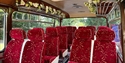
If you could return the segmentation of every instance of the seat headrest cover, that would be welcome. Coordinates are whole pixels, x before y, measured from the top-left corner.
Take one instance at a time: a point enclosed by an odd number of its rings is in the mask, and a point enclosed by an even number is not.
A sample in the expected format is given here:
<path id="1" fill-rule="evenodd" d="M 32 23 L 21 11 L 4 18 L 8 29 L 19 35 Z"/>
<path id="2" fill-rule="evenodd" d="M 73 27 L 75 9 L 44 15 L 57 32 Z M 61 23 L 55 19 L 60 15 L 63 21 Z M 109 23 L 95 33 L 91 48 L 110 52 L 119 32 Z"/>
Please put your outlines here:
<path id="1" fill-rule="evenodd" d="M 93 26 L 88 26 L 85 28 L 91 29 L 93 35 L 94 34 L 95 36 L 95 32 L 96 28 Z"/>
<path id="2" fill-rule="evenodd" d="M 85 26 L 81 26 L 77 29 L 86 28 Z"/>
<path id="3" fill-rule="evenodd" d="M 73 27 L 71 26 L 66 26 L 67 30 L 68 35 L 69 34 L 73 32 Z"/>
<path id="4" fill-rule="evenodd" d="M 47 27 L 46 30 L 46 35 L 51 36 L 57 36 L 57 31 L 55 27 Z"/>
<path id="5" fill-rule="evenodd" d="M 67 32 L 67 28 L 65 27 L 58 27 L 60 26 L 56 27 L 58 36 L 60 34 L 66 34 Z"/>
<path id="6" fill-rule="evenodd" d="M 75 32 L 75 39 L 86 39 L 84 40 L 88 39 L 86 40 L 91 39 L 92 35 L 91 30 L 86 28 L 79 28 L 81 29 L 77 29 Z"/>
<path id="7" fill-rule="evenodd" d="M 74 29 L 71 31 L 75 32 L 76 28 L 76 27 L 73 26 L 72 28 Z"/>
<path id="8" fill-rule="evenodd" d="M 34 28 L 30 30 L 29 30 L 27 34 L 28 38 L 32 41 L 42 41 L 44 36 L 44 32 L 42 28 Z"/>
<path id="9" fill-rule="evenodd" d="M 98 39 L 96 40 L 106 40 L 110 41 L 114 40 L 115 36 L 115 34 L 113 30 L 109 29 L 99 29 L 97 32 L 96 38 Z"/>
<path id="10" fill-rule="evenodd" d="M 100 26 L 99 25 L 98 30 L 103 29 L 110 29 L 108 27 L 104 26 Z"/>
<path id="11" fill-rule="evenodd" d="M 26 37 L 25 31 L 23 29 L 15 28 L 16 29 L 12 29 L 10 32 L 10 35 L 12 39 L 25 39 Z"/>

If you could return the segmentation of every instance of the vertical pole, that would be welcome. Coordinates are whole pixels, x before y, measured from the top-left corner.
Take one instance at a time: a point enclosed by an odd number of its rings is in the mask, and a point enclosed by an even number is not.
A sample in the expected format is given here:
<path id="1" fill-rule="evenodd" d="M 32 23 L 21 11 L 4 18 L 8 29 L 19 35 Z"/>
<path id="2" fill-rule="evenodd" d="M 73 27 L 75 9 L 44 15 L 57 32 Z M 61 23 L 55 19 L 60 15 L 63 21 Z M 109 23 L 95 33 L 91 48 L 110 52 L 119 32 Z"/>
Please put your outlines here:
<path id="1" fill-rule="evenodd" d="M 108 17 L 107 19 L 105 16 L 107 27 L 109 27 Z"/>
<path id="2" fill-rule="evenodd" d="M 8 12 L 7 19 L 6 25 L 8 26 L 6 26 L 7 28 L 6 32 L 7 30 L 7 41 L 8 43 L 11 39 L 10 35 L 9 34 L 9 33 L 12 28 L 12 17 L 13 9 L 9 8 L 8 7 L 7 14 Z"/>
<path id="3" fill-rule="evenodd" d="M 60 25 L 61 27 L 62 19 L 62 18 L 59 19 Z"/>
<path id="4" fill-rule="evenodd" d="M 121 16 L 121 43 L 122 49 L 123 59 L 123 63 L 125 63 L 125 8 L 124 10 L 125 7 L 124 2 L 120 2 L 120 6 Z"/>
<path id="5" fill-rule="evenodd" d="M 55 27 L 56 21 L 57 20 L 53 19 L 54 23 L 53 22 L 53 27 Z"/>

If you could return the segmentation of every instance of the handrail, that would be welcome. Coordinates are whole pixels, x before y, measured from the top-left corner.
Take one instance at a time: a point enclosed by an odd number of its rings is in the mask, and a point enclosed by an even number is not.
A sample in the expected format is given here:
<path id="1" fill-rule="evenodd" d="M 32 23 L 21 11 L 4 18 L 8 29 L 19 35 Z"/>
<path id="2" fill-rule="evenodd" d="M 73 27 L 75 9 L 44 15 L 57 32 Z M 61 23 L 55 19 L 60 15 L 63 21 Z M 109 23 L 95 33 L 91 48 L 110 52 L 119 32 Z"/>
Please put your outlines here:
<path id="1" fill-rule="evenodd" d="M 117 52 L 118 61 L 119 59 L 121 63 L 123 63 L 123 59 L 120 57 L 118 53 Z"/>
<path id="2" fill-rule="evenodd" d="M 122 55 L 118 47 L 119 46 L 116 46 L 117 58 L 119 61 L 120 59 L 120 63 L 123 63 Z M 118 61 L 118 63 L 119 63 L 119 62 Z"/>

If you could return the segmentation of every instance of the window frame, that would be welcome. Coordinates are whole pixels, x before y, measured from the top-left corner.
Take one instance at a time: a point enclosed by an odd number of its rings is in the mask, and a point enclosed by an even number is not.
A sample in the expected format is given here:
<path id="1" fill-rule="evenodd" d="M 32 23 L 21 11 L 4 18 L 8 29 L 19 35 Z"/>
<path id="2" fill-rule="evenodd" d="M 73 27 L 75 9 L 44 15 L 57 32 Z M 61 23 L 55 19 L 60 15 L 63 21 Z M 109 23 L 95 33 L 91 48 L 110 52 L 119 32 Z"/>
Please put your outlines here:
<path id="1" fill-rule="evenodd" d="M 83 17 L 83 19 L 86 18 L 88 19 L 88 18 L 100 18 L 100 19 L 102 18 L 105 19 L 105 26 L 107 26 L 107 23 L 106 23 L 106 18 L 103 17 Z M 69 26 L 69 25 L 62 25 L 62 23 L 61 23 L 61 26 Z M 72 18 L 65 18 L 65 19 L 72 19 Z M 93 26 L 93 25 L 88 25 L 88 26 Z M 62 21 L 63 22 L 64 19 Z M 85 20 L 87 20 L 85 19 Z M 76 19 L 76 18 L 75 18 Z M 79 19 L 79 18 L 78 18 Z M 95 25 L 94 26 L 95 26 Z M 104 26 L 104 25 L 103 26 Z"/>
<path id="2" fill-rule="evenodd" d="M 12 23 L 13 21 L 16 21 L 16 22 L 19 21 L 19 22 L 29 22 L 30 23 L 30 22 L 40 22 L 42 25 L 44 22 L 45 24 L 50 24 L 50 26 L 54 27 L 55 26 L 55 21 L 54 21 L 54 18 L 46 17 L 40 15 L 32 14 L 31 13 L 19 12 L 19 11 L 15 11 L 15 12 L 13 12 L 13 14 L 12 14 Z M 19 13 L 22 13 L 20 20 L 19 18 L 17 18 L 17 15 L 14 16 L 14 13 L 18 13 L 19 12 Z M 24 13 L 24 15 L 27 15 L 27 19 L 25 19 L 26 16 L 23 16 L 23 13 Z M 30 25 L 28 25 L 29 27 L 28 29 L 30 29 Z M 13 28 L 13 24 L 12 24 L 12 28 Z M 32 16 L 34 19 L 32 19 Z M 42 20 L 42 19 L 45 19 L 45 20 Z M 43 27 L 40 27 L 43 28 L 45 30 Z M 48 19 L 46 20 L 46 19 Z M 36 18 L 37 18 L 37 19 Z M 36 20 L 35 20 L 36 19 Z M 48 20 L 48 21 L 47 20 Z M 36 26 L 37 27 L 37 26 Z M 46 28 L 46 27 L 45 28 Z"/>
<path id="3" fill-rule="evenodd" d="M 0 53 L 4 51 L 5 49 L 6 44 L 7 46 L 7 17 L 8 13 L 4 11 L 6 10 L 5 9 L 0 7 L 1 11 L 2 10 L 4 14 L 3 17 L 4 15 L 3 26 L 3 41 L 4 45 L 2 46 L 4 46 L 2 50 L 0 50 Z"/>

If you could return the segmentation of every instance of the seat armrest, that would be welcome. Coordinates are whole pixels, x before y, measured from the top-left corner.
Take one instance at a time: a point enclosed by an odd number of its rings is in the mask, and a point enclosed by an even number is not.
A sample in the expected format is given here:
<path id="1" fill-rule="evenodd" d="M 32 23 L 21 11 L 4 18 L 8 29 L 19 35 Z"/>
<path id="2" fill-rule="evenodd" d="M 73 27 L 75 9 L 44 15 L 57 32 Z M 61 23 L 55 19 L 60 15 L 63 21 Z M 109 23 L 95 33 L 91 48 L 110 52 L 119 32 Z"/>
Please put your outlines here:
<path id="1" fill-rule="evenodd" d="M 58 63 L 59 59 L 59 56 L 58 56 L 50 63 Z"/>
<path id="2" fill-rule="evenodd" d="M 68 49 L 66 49 L 62 54 L 63 58 L 64 57 L 68 55 Z"/>
<path id="3" fill-rule="evenodd" d="M 77 63 L 79 62 L 69 61 L 67 62 L 70 63 Z"/>

